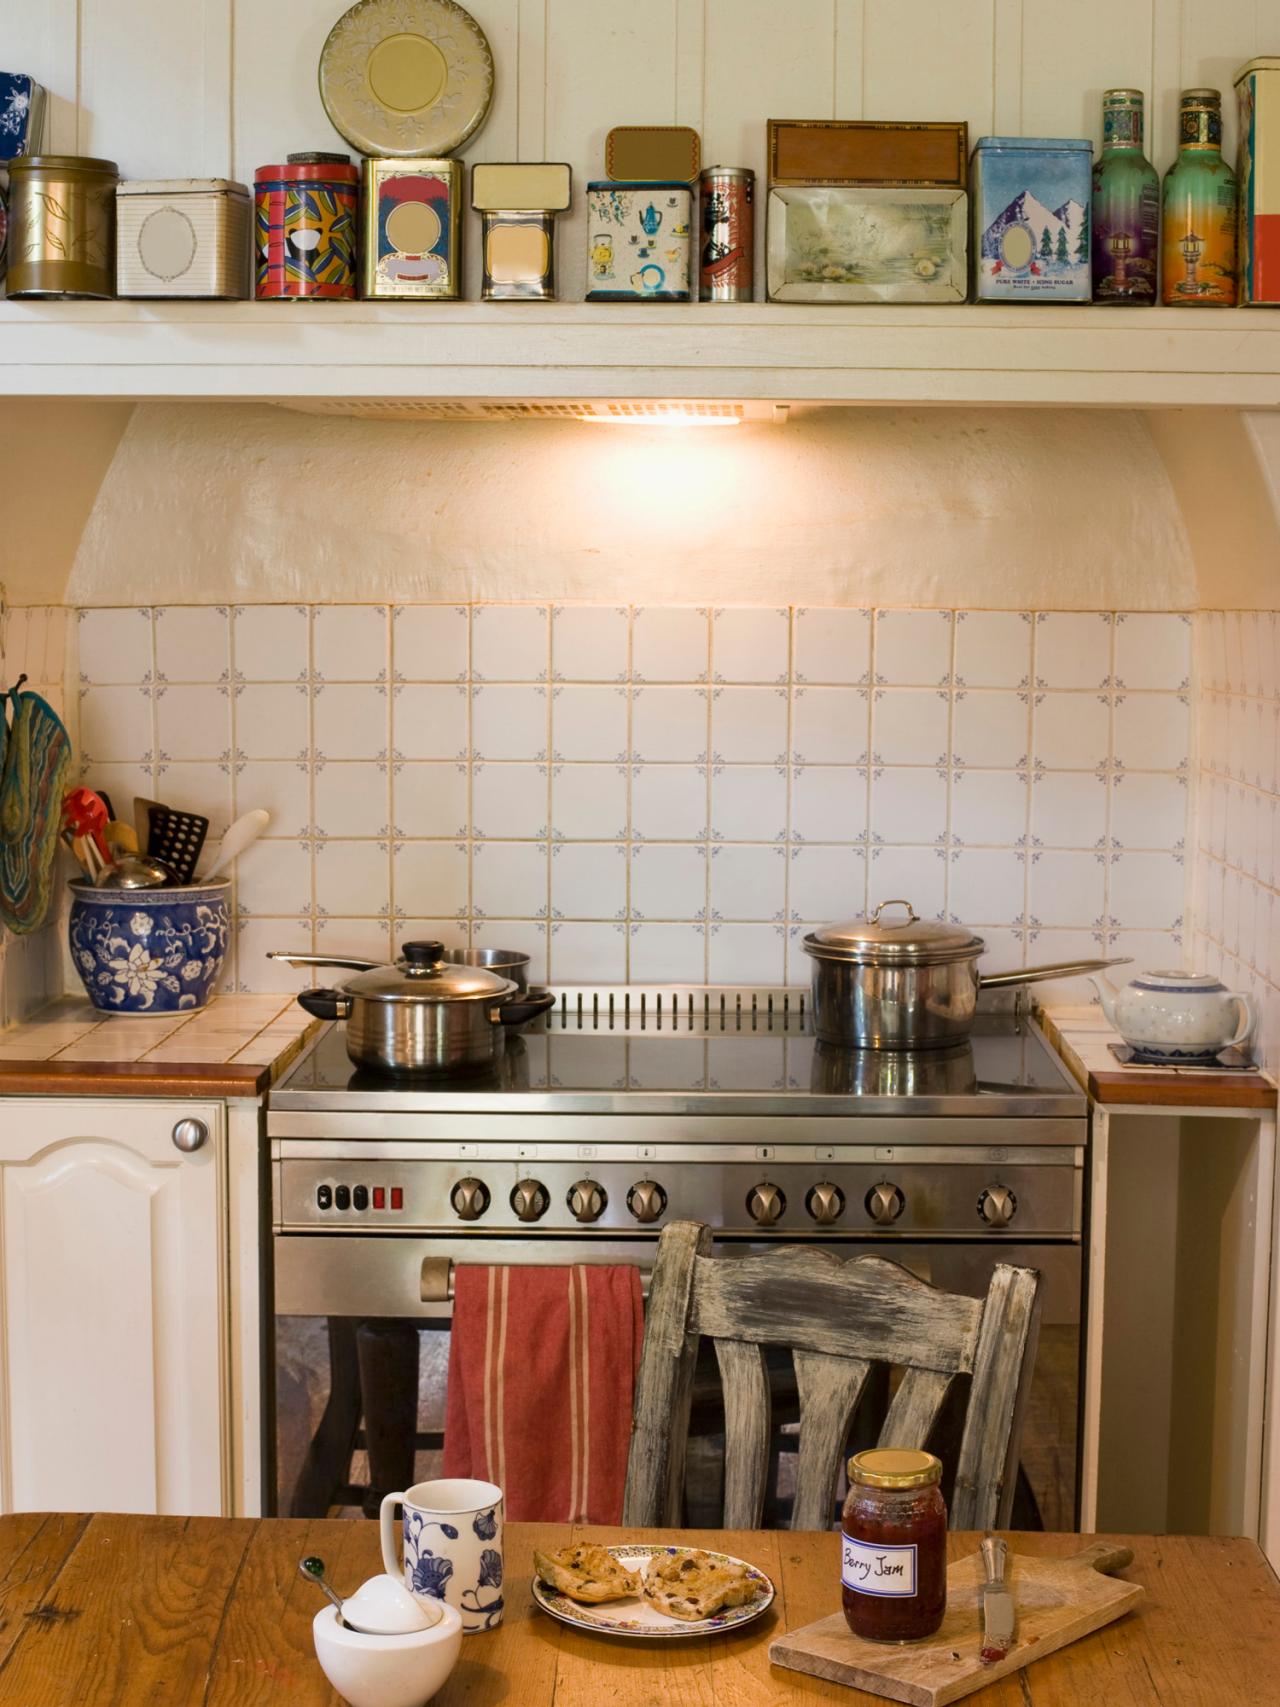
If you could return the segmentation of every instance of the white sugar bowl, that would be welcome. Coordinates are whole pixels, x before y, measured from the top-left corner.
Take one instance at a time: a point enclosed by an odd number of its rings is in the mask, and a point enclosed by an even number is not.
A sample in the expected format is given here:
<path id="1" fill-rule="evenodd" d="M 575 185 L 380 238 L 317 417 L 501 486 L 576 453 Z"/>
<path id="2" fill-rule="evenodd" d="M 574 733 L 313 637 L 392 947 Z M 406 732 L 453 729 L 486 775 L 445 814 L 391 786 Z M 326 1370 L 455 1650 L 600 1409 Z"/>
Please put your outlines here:
<path id="1" fill-rule="evenodd" d="M 1108 1021 L 1142 1060 L 1177 1065 L 1205 1065 L 1214 1063 L 1223 1048 L 1247 1045 L 1257 1026 L 1256 1006 L 1248 995 L 1231 993 L 1214 975 L 1180 972 L 1141 972 L 1119 990 L 1103 976 L 1090 976 Z"/>
<path id="2" fill-rule="evenodd" d="M 462 1620 L 457 1610 L 442 1601 L 438 1603 L 439 1616 L 427 1628 L 402 1634 L 371 1634 L 347 1628 L 332 1605 L 325 1606 L 313 1618 L 313 1636 L 318 1662 L 332 1686 L 350 1707 L 422 1707 L 444 1684 L 457 1663 L 462 1641 Z"/>

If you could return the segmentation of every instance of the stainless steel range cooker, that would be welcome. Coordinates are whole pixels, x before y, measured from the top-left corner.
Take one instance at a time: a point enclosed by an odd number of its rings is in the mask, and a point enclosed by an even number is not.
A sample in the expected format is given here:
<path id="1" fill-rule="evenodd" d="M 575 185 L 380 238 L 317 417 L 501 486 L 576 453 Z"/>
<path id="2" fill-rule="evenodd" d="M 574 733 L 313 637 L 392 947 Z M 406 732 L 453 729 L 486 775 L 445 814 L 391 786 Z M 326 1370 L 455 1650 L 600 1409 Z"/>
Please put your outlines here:
<path id="1" fill-rule="evenodd" d="M 971 1043 L 955 1051 L 902 1054 L 829 1048 L 810 1035 L 807 991 L 607 988 L 558 990 L 554 1009 L 508 1045 L 499 1073 L 440 1082 L 372 1078 L 351 1068 L 340 1027 L 328 1027 L 268 1096 L 277 1336 L 300 1318 L 421 1326 L 447 1319 L 447 1262 L 651 1261 L 662 1224 L 675 1217 L 708 1221 L 725 1254 L 797 1241 L 888 1253 L 941 1286 L 981 1293 L 995 1259 L 1029 1263 L 1047 1273 L 1045 1346 L 1058 1326 L 1070 1333 L 1045 1402 L 1073 1440 L 1087 1102 L 1015 995 L 985 997 Z M 1044 1448 L 1058 1466 L 1052 1516 L 1070 1518 L 1073 1448 L 1058 1437 Z"/>

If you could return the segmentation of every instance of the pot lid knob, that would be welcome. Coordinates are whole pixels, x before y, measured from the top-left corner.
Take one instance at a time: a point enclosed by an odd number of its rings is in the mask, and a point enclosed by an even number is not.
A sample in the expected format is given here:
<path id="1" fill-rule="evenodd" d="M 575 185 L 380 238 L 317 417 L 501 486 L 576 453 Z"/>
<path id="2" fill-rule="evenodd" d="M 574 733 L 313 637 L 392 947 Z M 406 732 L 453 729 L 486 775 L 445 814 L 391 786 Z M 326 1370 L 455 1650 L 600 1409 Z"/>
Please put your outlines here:
<path id="1" fill-rule="evenodd" d="M 914 910 L 913 906 L 908 900 L 901 898 L 894 898 L 885 900 L 878 904 L 870 914 L 868 922 L 877 926 L 881 920 L 881 915 L 885 908 L 899 906 L 905 908 L 907 913 L 907 924 L 917 923 L 920 917 Z"/>
<path id="2" fill-rule="evenodd" d="M 408 942 L 403 945 L 402 956 L 408 970 L 412 972 L 424 972 L 429 971 L 440 965 L 444 959 L 444 945 L 438 941 L 427 941 L 423 942 Z"/>

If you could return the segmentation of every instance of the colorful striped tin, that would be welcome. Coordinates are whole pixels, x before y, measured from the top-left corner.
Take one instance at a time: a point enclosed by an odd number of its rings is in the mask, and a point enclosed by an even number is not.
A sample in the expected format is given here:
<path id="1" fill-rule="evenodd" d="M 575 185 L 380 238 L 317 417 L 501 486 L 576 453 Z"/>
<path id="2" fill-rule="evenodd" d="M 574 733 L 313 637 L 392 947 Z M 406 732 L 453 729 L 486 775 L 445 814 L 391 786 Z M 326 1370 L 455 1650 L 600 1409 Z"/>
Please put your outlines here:
<path id="1" fill-rule="evenodd" d="M 1239 103 L 1239 231 L 1240 303 L 1244 306 L 1280 306 L 1280 57 L 1257 57 L 1244 64 L 1234 80 Z"/>
<path id="2" fill-rule="evenodd" d="M 255 293 L 258 300 L 353 299 L 356 295 L 356 272 L 359 193 L 359 172 L 345 155 L 307 153 L 290 155 L 285 164 L 263 166 L 255 174 Z"/>

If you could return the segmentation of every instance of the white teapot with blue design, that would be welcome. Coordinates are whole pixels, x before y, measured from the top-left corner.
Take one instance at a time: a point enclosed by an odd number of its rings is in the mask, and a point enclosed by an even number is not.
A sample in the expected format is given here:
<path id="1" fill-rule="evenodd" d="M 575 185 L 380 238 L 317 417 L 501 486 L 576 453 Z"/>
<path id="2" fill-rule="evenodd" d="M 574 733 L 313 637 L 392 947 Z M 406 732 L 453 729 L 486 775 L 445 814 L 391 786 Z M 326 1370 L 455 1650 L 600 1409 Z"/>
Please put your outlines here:
<path id="1" fill-rule="evenodd" d="M 1141 972 L 1119 989 L 1104 976 L 1090 975 L 1108 1022 L 1134 1050 L 1134 1059 L 1169 1065 L 1213 1065 L 1224 1048 L 1247 1046 L 1256 1029 L 1257 1011 L 1251 996 L 1230 992 L 1214 975 L 1180 972 Z"/>

